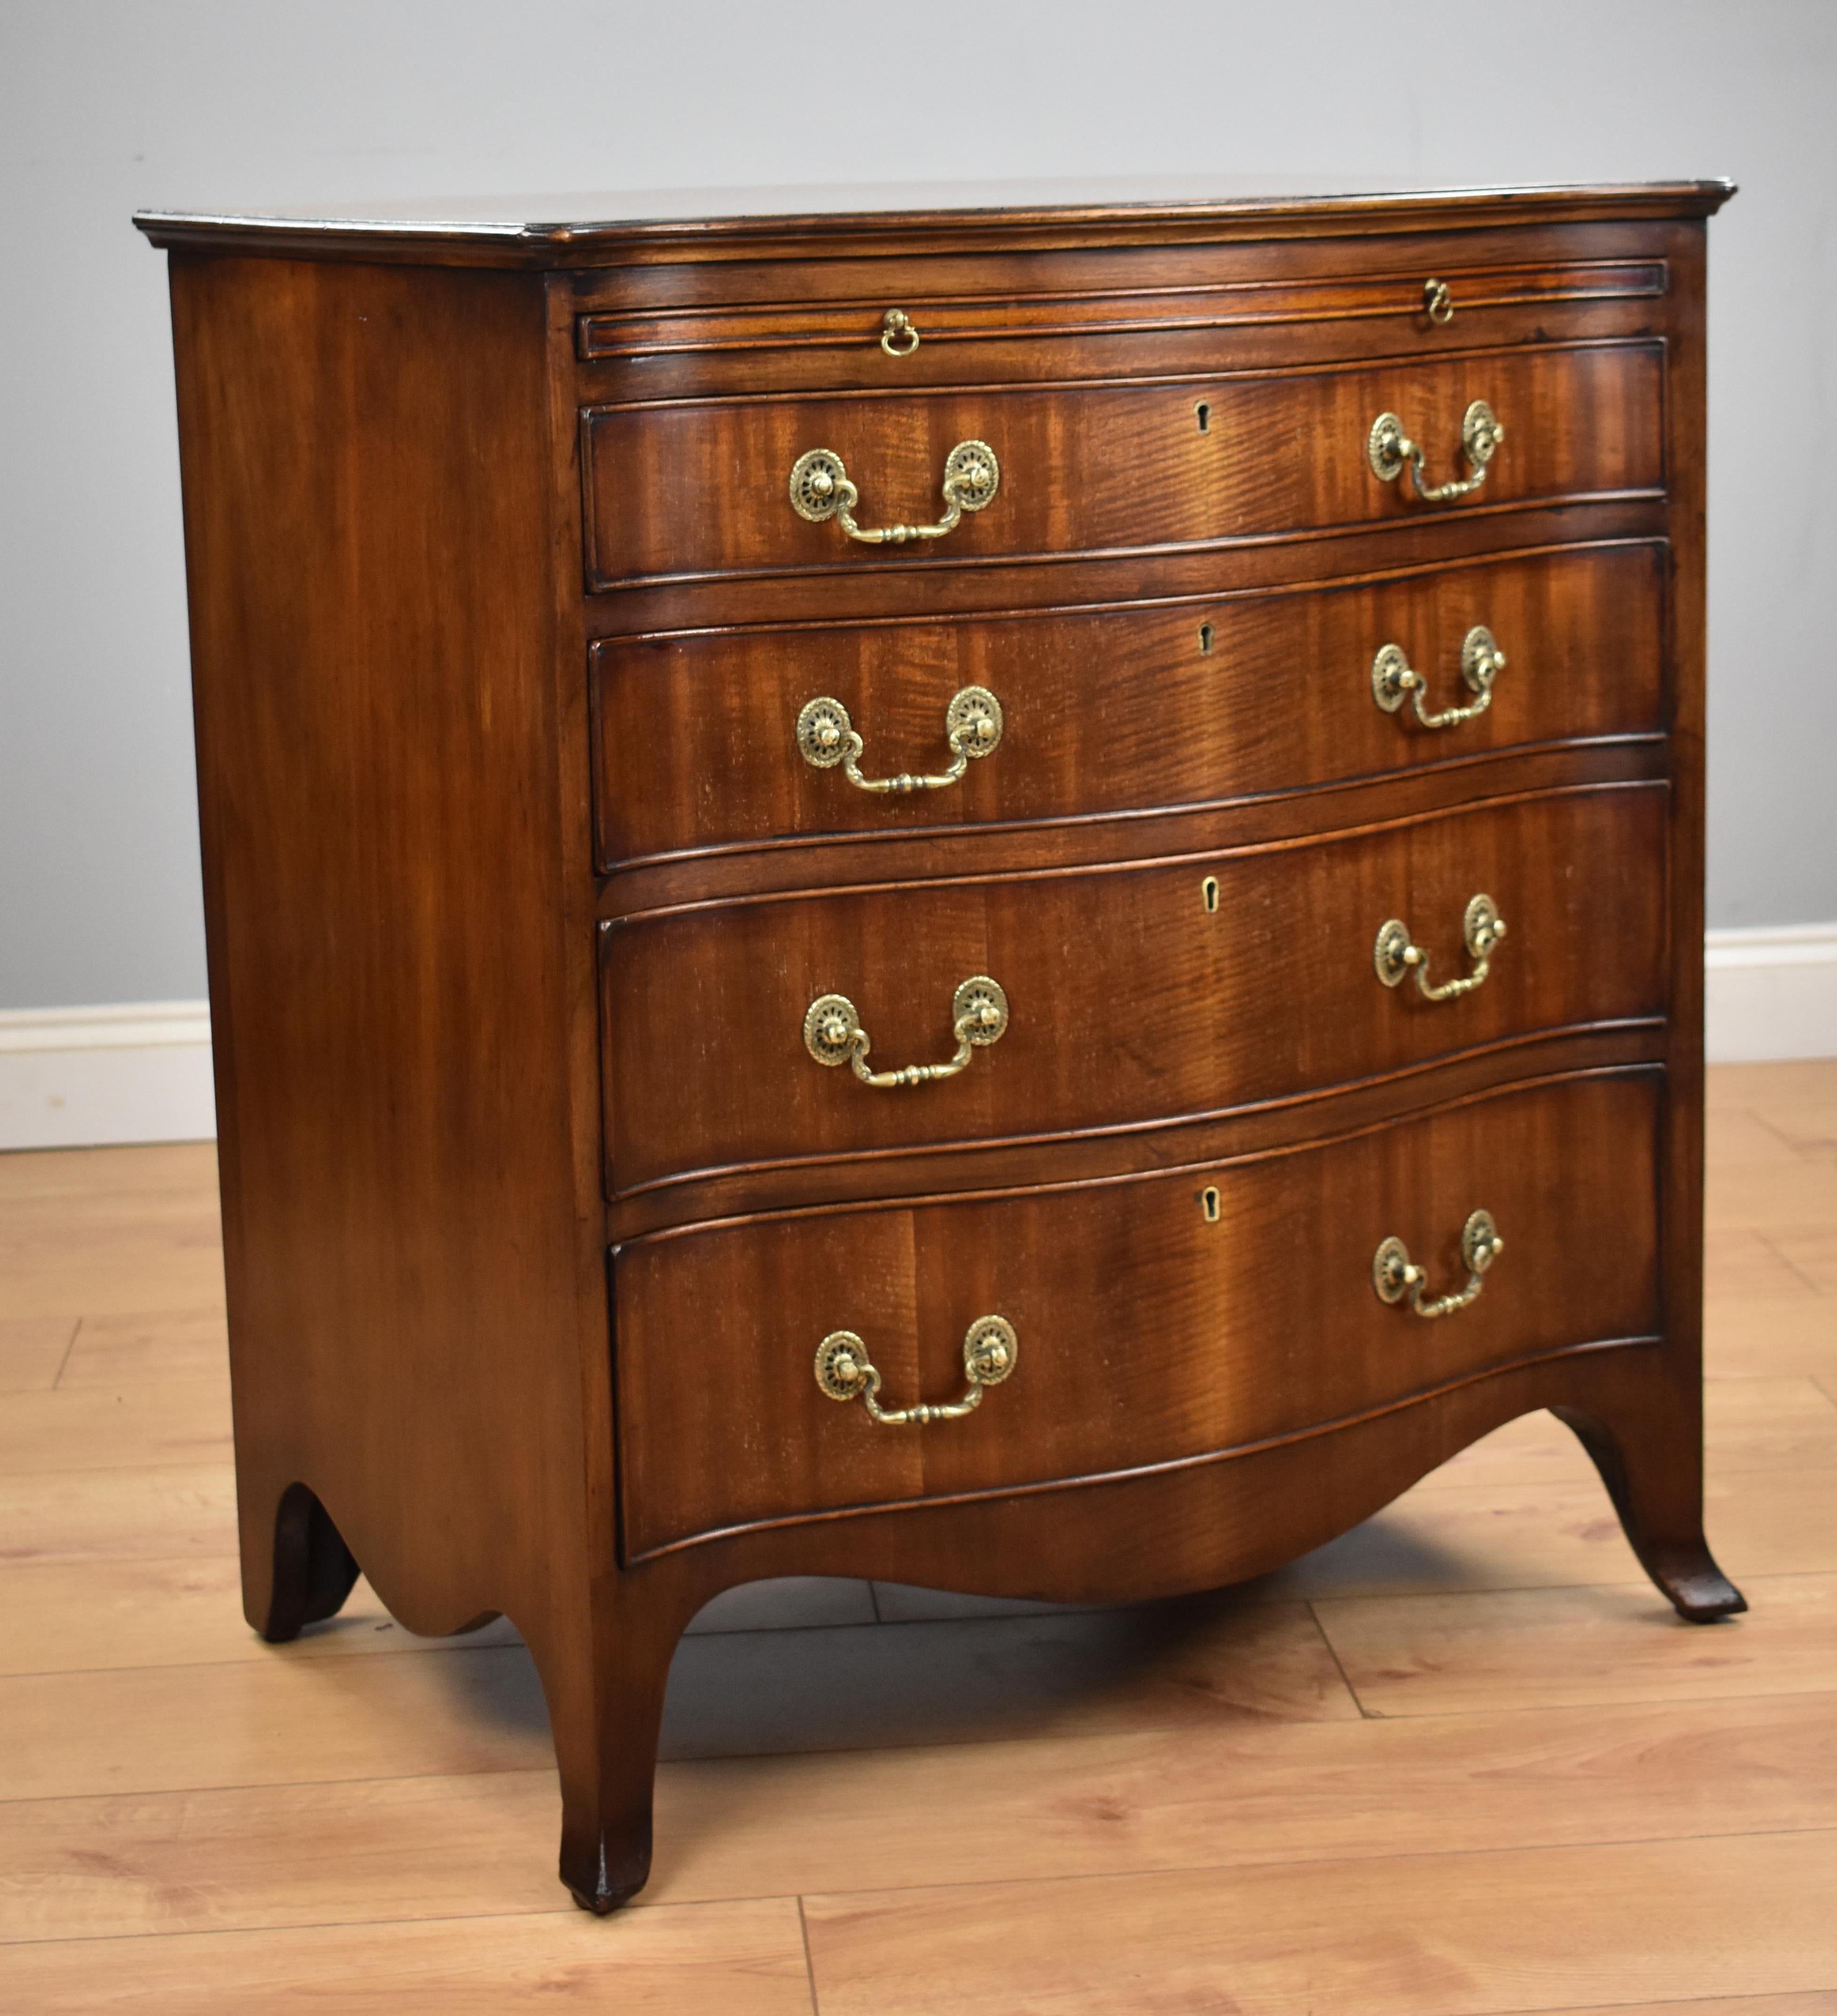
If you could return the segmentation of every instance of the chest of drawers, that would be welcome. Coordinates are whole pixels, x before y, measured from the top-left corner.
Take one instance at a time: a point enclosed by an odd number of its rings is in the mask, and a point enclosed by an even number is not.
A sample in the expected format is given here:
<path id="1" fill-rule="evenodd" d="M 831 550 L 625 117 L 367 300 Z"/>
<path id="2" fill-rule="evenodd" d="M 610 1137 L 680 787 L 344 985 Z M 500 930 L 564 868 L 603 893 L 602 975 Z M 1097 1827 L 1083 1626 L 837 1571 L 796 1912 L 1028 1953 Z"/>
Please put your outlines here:
<path id="1" fill-rule="evenodd" d="M 1689 1619 L 1741 1607 L 1702 1536 L 1700 1388 L 1704 227 L 1724 184 L 1433 196 L 1144 203 L 625 221 L 142 216 L 171 268 L 247 1612 L 274 1640 L 337 1611 L 358 1571 L 419 1633 L 512 1617 L 541 1670 L 561 1771 L 563 1879 L 598 1910 L 642 1885 L 665 1675 L 682 1627 L 721 1588 L 764 1575 L 834 1573 L 1061 1600 L 1148 1598 L 1257 1575 L 1359 1521 L 1467 1442 L 1527 1409 L 1555 1409 L 1594 1456 L 1639 1560 Z"/>

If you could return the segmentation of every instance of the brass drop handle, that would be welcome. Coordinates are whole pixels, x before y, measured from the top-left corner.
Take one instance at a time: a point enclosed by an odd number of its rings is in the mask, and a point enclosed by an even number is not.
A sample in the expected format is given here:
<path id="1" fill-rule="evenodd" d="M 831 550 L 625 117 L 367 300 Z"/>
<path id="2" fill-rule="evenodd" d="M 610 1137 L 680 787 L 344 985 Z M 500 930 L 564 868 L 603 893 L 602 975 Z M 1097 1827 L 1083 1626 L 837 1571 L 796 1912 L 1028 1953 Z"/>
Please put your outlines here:
<path id="1" fill-rule="evenodd" d="M 1392 643 L 1381 646 L 1374 659 L 1370 675 L 1375 704 L 1387 713 L 1397 713 L 1407 697 L 1412 703 L 1416 718 L 1423 727 L 1439 730 L 1473 719 L 1490 707 L 1497 675 L 1507 663 L 1489 630 L 1482 625 L 1471 628 L 1463 642 L 1461 656 L 1461 677 L 1469 689 L 1479 697 L 1471 703 L 1431 713 L 1424 705 L 1427 681 L 1410 667 L 1403 648 Z"/>
<path id="2" fill-rule="evenodd" d="M 1432 487 L 1423 481 L 1423 450 L 1405 434 L 1401 420 L 1392 412 L 1381 413 L 1372 424 L 1368 437 L 1368 459 L 1373 472 L 1381 481 L 1395 481 L 1407 466 L 1417 496 L 1426 502 L 1443 502 L 1455 500 L 1478 490 L 1485 481 L 1490 461 L 1503 439 L 1504 429 L 1487 402 L 1475 400 L 1467 409 L 1462 424 L 1462 447 L 1473 473 L 1465 479 L 1453 479 Z"/>
<path id="3" fill-rule="evenodd" d="M 825 695 L 807 702 L 796 718 L 795 740 L 804 760 L 813 767 L 828 769 L 841 764 L 849 782 L 861 790 L 875 794 L 904 794 L 944 788 L 961 779 L 970 761 L 990 754 L 1001 740 L 1004 724 L 1001 707 L 994 693 L 985 688 L 971 685 L 957 691 L 946 711 L 946 741 L 953 760 L 946 772 L 926 775 L 902 774 L 879 779 L 866 777 L 858 767 L 865 745 L 843 703 Z"/>
<path id="4" fill-rule="evenodd" d="M 1386 1237 L 1378 1247 L 1372 1262 L 1372 1283 L 1379 1299 L 1388 1305 L 1399 1304 L 1407 1295 L 1410 1308 L 1418 1317 L 1434 1320 L 1465 1308 L 1477 1298 L 1483 1286 L 1483 1276 L 1503 1250 L 1503 1243 L 1490 1213 L 1482 1208 L 1471 1212 L 1463 1227 L 1460 1247 L 1470 1276 L 1464 1290 L 1436 1298 L 1425 1298 L 1425 1271 L 1411 1262 L 1406 1245 L 1395 1236 Z"/>
<path id="5" fill-rule="evenodd" d="M 1476 963 L 1467 975 L 1437 985 L 1428 981 L 1429 955 L 1412 941 L 1407 926 L 1399 918 L 1389 919 L 1380 928 L 1374 945 L 1374 962 L 1378 977 L 1386 988 L 1394 988 L 1414 971 L 1420 993 L 1427 1001 L 1437 1002 L 1462 995 L 1481 986 L 1489 976 L 1490 956 L 1507 931 L 1493 898 L 1482 892 L 1471 898 L 1464 913 L 1463 935 L 1467 950 Z"/>
<path id="6" fill-rule="evenodd" d="M 869 544 L 901 544 L 909 540 L 939 538 L 955 529 L 964 512 L 979 512 L 994 499 L 1000 485 L 1000 468 L 994 451 L 983 441 L 971 440 L 957 443 L 946 459 L 942 488 L 946 509 L 939 520 L 930 524 L 862 528 L 852 516 L 859 496 L 840 455 L 828 448 L 816 448 L 801 455 L 793 466 L 787 481 L 791 507 L 804 519 L 817 524 L 834 518 L 850 538 Z"/>
<path id="7" fill-rule="evenodd" d="M 881 1425 L 919 1425 L 964 1417 L 980 1406 L 984 1388 L 1003 1383 L 1014 1371 L 1018 1355 L 1018 1337 L 1012 1325 L 999 1315 L 976 1319 L 964 1337 L 962 1355 L 967 1388 L 960 1401 L 937 1404 L 920 1403 L 899 1409 L 884 1409 L 877 1398 L 882 1379 L 859 1334 L 845 1330 L 833 1332 L 818 1346 L 814 1367 L 817 1385 L 827 1397 L 843 1403 L 859 1397 L 872 1420 Z"/>
<path id="8" fill-rule="evenodd" d="M 1009 1008 L 1004 990 L 993 979 L 979 974 L 965 980 L 956 988 L 952 1002 L 953 1031 L 956 1048 L 952 1060 L 942 1064 L 914 1066 L 890 1071 L 872 1071 L 866 1063 L 872 1043 L 851 1000 L 840 994 L 824 994 L 811 1003 L 803 1022 L 804 1041 L 811 1056 L 820 1064 L 834 1067 L 848 1062 L 861 1082 L 876 1089 L 913 1086 L 955 1076 L 970 1064 L 974 1050 L 997 1042 L 1008 1027 Z"/>

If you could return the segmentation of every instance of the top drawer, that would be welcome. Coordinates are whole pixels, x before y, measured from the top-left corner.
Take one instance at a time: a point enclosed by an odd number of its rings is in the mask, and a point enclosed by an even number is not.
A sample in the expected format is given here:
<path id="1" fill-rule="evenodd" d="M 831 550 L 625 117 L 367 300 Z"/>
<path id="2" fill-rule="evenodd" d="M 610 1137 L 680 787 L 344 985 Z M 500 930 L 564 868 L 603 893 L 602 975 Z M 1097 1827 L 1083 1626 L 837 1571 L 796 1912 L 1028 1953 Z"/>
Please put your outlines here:
<path id="1" fill-rule="evenodd" d="M 1650 340 L 1620 340 L 1270 372 L 1239 372 L 1165 381 L 609 405 L 582 413 L 587 585 L 591 590 L 728 574 L 779 574 L 924 562 L 959 565 L 1197 549 L 1244 539 L 1300 537 L 1485 506 L 1662 491 L 1662 344 Z M 814 520 L 793 506 L 793 470 L 815 450 L 832 459 L 798 485 L 805 512 L 848 502 L 862 531 L 938 524 L 950 516 L 944 477 L 954 447 L 985 444 L 982 488 L 964 489 L 960 519 L 944 535 L 863 544 L 848 536 L 838 514 Z M 1450 495 L 1425 498 L 1407 467 L 1380 474 L 1373 425 L 1388 413 L 1422 450 L 1422 486 L 1483 481 Z M 1504 431 L 1487 460 L 1468 417 L 1483 401 Z"/>
<path id="2" fill-rule="evenodd" d="M 1612 334 L 1648 318 L 1670 278 L 1662 257 L 1551 258 L 1540 264 L 1475 261 L 1471 248 L 1435 239 L 1370 252 L 1348 248 L 1349 270 L 1294 272 L 1294 248 L 1183 248 L 1154 253 L 1046 254 L 940 269 L 936 263 L 843 261 L 783 272 L 722 268 L 719 286 L 739 297 L 629 301 L 630 275 L 596 311 L 589 301 L 576 321 L 577 352 L 600 391 L 613 398 L 733 394 L 1162 375 L 1190 369 L 1343 356 Z M 1330 249 L 1309 245 L 1306 261 L 1316 268 Z"/>

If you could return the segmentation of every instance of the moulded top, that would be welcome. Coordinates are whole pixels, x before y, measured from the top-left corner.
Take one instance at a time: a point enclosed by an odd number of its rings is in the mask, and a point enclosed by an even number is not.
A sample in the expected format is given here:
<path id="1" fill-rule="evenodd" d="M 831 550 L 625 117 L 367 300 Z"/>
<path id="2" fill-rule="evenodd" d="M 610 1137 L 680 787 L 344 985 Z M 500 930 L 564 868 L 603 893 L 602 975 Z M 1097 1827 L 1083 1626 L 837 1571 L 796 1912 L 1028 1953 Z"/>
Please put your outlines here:
<path id="1" fill-rule="evenodd" d="M 794 255 L 809 250 L 900 253 L 1363 233 L 1386 229 L 1474 228 L 1507 220 L 1551 222 L 1709 215 L 1734 193 L 1734 184 L 1721 179 L 1411 192 L 1347 190 L 1345 179 L 1219 176 L 668 190 L 497 199 L 413 200 L 255 211 L 143 210 L 133 220 L 156 246 L 310 257 L 538 268 Z"/>

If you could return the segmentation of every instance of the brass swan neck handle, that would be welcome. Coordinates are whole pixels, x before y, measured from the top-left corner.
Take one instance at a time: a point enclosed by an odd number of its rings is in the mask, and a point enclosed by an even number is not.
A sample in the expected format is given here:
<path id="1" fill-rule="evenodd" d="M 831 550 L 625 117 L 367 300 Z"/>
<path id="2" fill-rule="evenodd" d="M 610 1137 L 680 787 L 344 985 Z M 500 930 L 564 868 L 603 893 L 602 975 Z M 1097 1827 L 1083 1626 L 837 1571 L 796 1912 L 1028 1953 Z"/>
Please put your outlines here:
<path id="1" fill-rule="evenodd" d="M 1408 467 L 1416 495 L 1425 502 L 1438 503 L 1454 501 L 1478 490 L 1485 481 L 1489 463 L 1504 437 L 1504 428 L 1486 401 L 1475 400 L 1468 407 L 1462 423 L 1462 447 L 1472 472 L 1468 477 L 1426 486 L 1423 478 L 1424 450 L 1406 434 L 1399 417 L 1391 412 L 1381 413 L 1371 425 L 1367 441 L 1368 460 L 1374 474 L 1384 481 L 1393 481 Z"/>
<path id="2" fill-rule="evenodd" d="M 1503 1243 L 1490 1213 L 1482 1208 L 1473 1211 L 1464 1222 L 1461 1239 L 1461 1255 L 1470 1276 L 1464 1289 L 1435 1298 L 1425 1296 L 1426 1272 L 1411 1261 L 1405 1243 L 1394 1236 L 1386 1237 L 1378 1247 L 1372 1262 L 1373 1286 L 1381 1301 L 1394 1305 L 1408 1298 L 1409 1305 L 1416 1316 L 1432 1321 L 1452 1314 L 1472 1304 L 1482 1291 L 1484 1275 L 1503 1250 Z"/>
<path id="3" fill-rule="evenodd" d="M 1374 949 L 1374 963 L 1378 977 L 1387 988 L 1396 988 L 1413 971 L 1422 998 L 1433 1003 L 1457 997 L 1482 986 L 1489 974 L 1491 956 L 1507 932 L 1507 926 L 1491 896 L 1480 892 L 1470 899 L 1463 916 L 1463 941 L 1475 964 L 1467 975 L 1435 985 L 1428 979 L 1429 954 L 1412 941 L 1407 926 L 1401 919 L 1390 918 L 1380 928 Z"/>
<path id="4" fill-rule="evenodd" d="M 834 518 L 849 538 L 867 544 L 900 544 L 911 540 L 940 538 L 956 528 L 964 512 L 978 513 L 993 501 L 1000 486 L 1000 466 L 994 451 L 985 442 L 971 440 L 958 442 L 946 459 L 942 486 L 946 509 L 937 522 L 863 528 L 852 516 L 860 497 L 841 456 L 829 448 L 812 449 L 799 456 L 789 473 L 788 495 L 792 508 L 805 520 L 818 524 Z"/>
<path id="5" fill-rule="evenodd" d="M 873 1089 L 904 1089 L 953 1077 L 968 1066 L 975 1049 L 993 1045 L 1006 1032 L 1010 1017 L 1004 989 L 991 977 L 977 974 L 960 983 L 952 1000 L 952 1025 L 956 1051 L 946 1063 L 908 1067 L 889 1071 L 873 1071 L 866 1062 L 872 1044 L 852 1003 L 845 995 L 828 993 L 811 1002 L 802 1024 L 805 1044 L 812 1058 L 828 1067 L 848 1064 L 860 1082 Z"/>
<path id="6" fill-rule="evenodd" d="M 977 1318 L 964 1336 L 962 1354 L 967 1388 L 960 1400 L 940 1403 L 917 1403 L 896 1409 L 882 1407 L 878 1398 L 882 1378 L 859 1334 L 847 1329 L 830 1333 L 818 1347 L 814 1366 L 816 1384 L 826 1396 L 843 1403 L 859 1397 L 870 1418 L 881 1426 L 919 1425 L 962 1418 L 978 1408 L 985 1388 L 1003 1382 L 1014 1371 L 1018 1356 L 1018 1337 L 1013 1326 L 1003 1317 L 995 1315 Z"/>
<path id="7" fill-rule="evenodd" d="M 1471 720 L 1486 711 L 1493 701 L 1495 679 L 1507 662 L 1489 628 L 1476 625 L 1468 632 L 1461 651 L 1461 673 L 1464 683 L 1478 697 L 1471 703 L 1431 712 L 1424 705 L 1427 681 L 1410 667 L 1403 648 L 1393 643 L 1383 645 L 1374 657 L 1370 673 L 1373 698 L 1381 711 L 1394 715 L 1410 700 L 1418 723 L 1429 729 L 1443 729 Z"/>
<path id="8" fill-rule="evenodd" d="M 864 776 L 858 765 L 866 747 L 843 702 L 826 695 L 809 700 L 798 715 L 794 733 L 798 750 L 807 764 L 822 770 L 841 765 L 850 784 L 866 793 L 903 794 L 946 787 L 963 779 L 969 761 L 989 755 L 999 744 L 1005 727 L 1002 708 L 996 696 L 986 688 L 973 685 L 959 689 L 946 709 L 946 735 L 953 759 L 947 770 L 935 774 L 903 774 L 879 779 Z"/>

